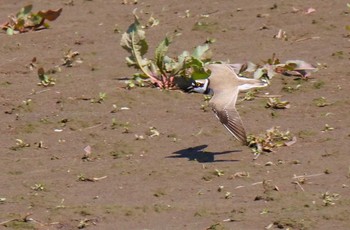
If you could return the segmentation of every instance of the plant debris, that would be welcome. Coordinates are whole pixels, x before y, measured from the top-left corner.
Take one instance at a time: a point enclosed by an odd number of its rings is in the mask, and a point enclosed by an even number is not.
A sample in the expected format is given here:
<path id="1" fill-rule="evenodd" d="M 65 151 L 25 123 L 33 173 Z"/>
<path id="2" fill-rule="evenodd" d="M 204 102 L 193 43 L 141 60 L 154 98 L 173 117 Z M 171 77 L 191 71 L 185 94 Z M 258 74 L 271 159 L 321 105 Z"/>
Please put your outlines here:
<path id="1" fill-rule="evenodd" d="M 29 143 L 25 143 L 24 141 L 20 139 L 16 139 L 16 146 L 9 147 L 11 148 L 9 149 L 16 151 L 20 149 L 27 148 L 25 147 L 30 147 L 30 144 Z"/>
<path id="2" fill-rule="evenodd" d="M 78 179 L 77 179 L 78 181 L 89 182 L 94 182 L 107 178 L 107 176 L 97 177 L 92 177 L 94 178 L 83 176 L 85 175 L 82 174 L 78 175 Z"/>
<path id="3" fill-rule="evenodd" d="M 42 68 L 39 68 L 37 73 L 40 81 L 38 84 L 38 85 L 47 87 L 48 86 L 53 86 L 55 85 L 56 79 L 48 75 L 48 72 L 44 72 L 46 71 L 41 67 Z"/>
<path id="4" fill-rule="evenodd" d="M 279 99 L 281 98 L 268 98 L 268 101 L 265 107 L 267 108 L 278 109 L 285 109 L 290 108 L 290 103 L 287 101 L 283 101 Z"/>
<path id="5" fill-rule="evenodd" d="M 50 27 L 48 23 L 44 20 L 53 21 L 57 19 L 60 15 L 62 11 L 62 8 L 56 10 L 52 10 L 40 11 L 36 13 L 31 12 L 34 5 L 30 4 L 20 9 L 21 10 L 15 15 L 9 15 L 9 21 L 2 24 L 0 27 L 2 30 L 6 30 L 7 35 L 12 35 L 27 32 L 32 30 L 33 31 L 37 30 L 46 29 Z"/>
<path id="6" fill-rule="evenodd" d="M 147 136 L 149 136 L 151 138 L 157 136 L 161 135 L 160 134 L 160 132 L 154 127 L 149 127 L 149 131 L 147 132 Z"/>
<path id="7" fill-rule="evenodd" d="M 319 97 L 321 98 L 317 98 L 313 100 L 314 104 L 318 107 L 324 107 L 330 105 L 330 104 L 325 97 Z"/>
<path id="8" fill-rule="evenodd" d="M 265 134 L 263 135 L 258 136 L 250 135 L 247 137 L 248 145 L 251 149 L 254 154 L 258 156 L 262 153 L 265 152 L 273 152 L 273 149 L 279 147 L 286 146 L 290 146 L 296 142 L 296 137 L 294 136 L 288 131 L 283 132 L 278 129 L 280 127 L 274 127 L 272 128 L 267 130 Z"/>
<path id="9" fill-rule="evenodd" d="M 310 76 L 312 72 L 316 72 L 318 69 L 312 65 L 304 61 L 300 60 L 287 60 L 284 64 L 277 58 L 275 52 L 271 58 L 261 64 L 257 64 L 250 62 L 231 64 L 229 64 L 237 74 L 256 79 L 263 79 L 269 83 L 272 78 L 277 74 L 281 74 L 285 76 L 294 76 L 298 78 L 306 79 Z"/>
<path id="10" fill-rule="evenodd" d="M 340 196 L 339 194 L 326 192 L 327 193 L 323 193 L 321 196 L 323 203 L 324 206 L 328 206 L 335 205 L 335 201 L 339 200 Z"/>
<path id="11" fill-rule="evenodd" d="M 83 60 L 76 58 L 79 56 L 79 52 L 77 51 L 72 51 L 70 48 L 65 54 L 63 60 L 63 64 L 61 65 L 68 67 L 72 67 L 74 62 L 81 63 L 82 61 Z"/>

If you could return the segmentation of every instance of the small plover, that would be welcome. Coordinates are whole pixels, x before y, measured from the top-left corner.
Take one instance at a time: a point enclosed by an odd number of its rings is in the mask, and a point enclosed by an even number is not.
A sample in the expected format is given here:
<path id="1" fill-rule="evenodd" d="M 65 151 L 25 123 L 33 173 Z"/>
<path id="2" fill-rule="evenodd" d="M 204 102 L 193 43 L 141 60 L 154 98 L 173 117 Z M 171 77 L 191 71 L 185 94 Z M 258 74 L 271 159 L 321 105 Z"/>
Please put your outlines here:
<path id="1" fill-rule="evenodd" d="M 216 116 L 228 131 L 237 139 L 246 145 L 247 143 L 246 133 L 241 119 L 237 111 L 235 106 L 239 92 L 248 90 L 254 88 L 263 87 L 267 86 L 267 83 L 260 80 L 240 77 L 236 74 L 233 68 L 228 64 L 210 64 L 207 68 L 211 71 L 211 75 L 202 82 L 197 80 L 189 89 L 189 90 L 194 92 L 213 95 L 209 102 L 210 105 Z"/>

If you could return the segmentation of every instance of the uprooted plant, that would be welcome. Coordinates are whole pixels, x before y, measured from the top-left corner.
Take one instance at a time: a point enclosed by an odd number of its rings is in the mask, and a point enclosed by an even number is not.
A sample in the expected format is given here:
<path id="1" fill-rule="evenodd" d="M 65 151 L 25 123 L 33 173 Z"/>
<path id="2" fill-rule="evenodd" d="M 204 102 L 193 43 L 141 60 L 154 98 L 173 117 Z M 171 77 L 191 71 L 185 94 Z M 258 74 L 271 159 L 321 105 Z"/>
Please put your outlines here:
<path id="1" fill-rule="evenodd" d="M 145 57 L 148 51 L 148 44 L 146 40 L 146 33 L 144 29 L 151 26 L 142 26 L 138 17 L 134 10 L 134 23 L 131 24 L 126 32 L 122 36 L 120 44 L 123 48 L 129 52 L 130 56 L 126 58 L 127 64 L 141 71 L 141 73 L 136 73 L 131 81 L 127 82 L 129 88 L 136 86 L 143 86 L 152 85 L 164 89 L 175 89 L 179 88 L 185 90 L 193 80 L 204 79 L 210 76 L 210 73 L 206 70 L 205 66 L 210 63 L 224 63 L 220 61 L 211 61 L 212 53 L 208 43 L 197 46 L 191 54 L 187 51 L 183 51 L 178 57 L 174 58 L 167 56 L 167 52 L 174 36 L 166 36 L 157 47 L 155 51 L 155 55 L 154 59 L 149 59 Z M 277 74 L 289 76 L 294 76 L 305 79 L 313 72 L 317 70 L 314 66 L 301 60 L 289 60 L 282 64 L 274 53 L 272 57 L 262 64 L 255 64 L 251 62 L 233 64 L 229 64 L 237 74 L 246 76 L 257 79 L 264 79 L 268 81 Z"/>
<path id="2" fill-rule="evenodd" d="M 1 30 L 6 30 L 6 34 L 10 35 L 27 32 L 31 30 L 38 30 L 42 29 L 49 28 L 49 24 L 45 20 L 49 21 L 53 21 L 57 19 L 60 15 L 62 11 L 62 8 L 55 10 L 38 11 L 36 14 L 32 12 L 33 5 L 30 4 L 20 9 L 20 11 L 15 15 L 10 15 L 8 21 L 0 25 Z"/>

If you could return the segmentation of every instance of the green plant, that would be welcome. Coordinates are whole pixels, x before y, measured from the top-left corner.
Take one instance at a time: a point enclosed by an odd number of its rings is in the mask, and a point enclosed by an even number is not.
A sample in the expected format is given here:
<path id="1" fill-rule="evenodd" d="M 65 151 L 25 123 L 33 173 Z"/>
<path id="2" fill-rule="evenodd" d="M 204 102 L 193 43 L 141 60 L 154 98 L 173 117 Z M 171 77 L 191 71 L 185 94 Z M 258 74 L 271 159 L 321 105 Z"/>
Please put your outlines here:
<path id="1" fill-rule="evenodd" d="M 40 81 L 38 84 L 39 85 L 47 87 L 48 86 L 54 86 L 56 81 L 56 79 L 50 76 L 49 76 L 48 72 L 44 72 L 46 71 L 42 68 L 39 68 L 37 73 Z"/>
<path id="2" fill-rule="evenodd" d="M 330 105 L 330 104 L 325 97 L 319 97 L 321 98 L 317 98 L 313 100 L 314 104 L 318 107 L 324 107 Z"/>
<path id="3" fill-rule="evenodd" d="M 97 98 L 94 98 L 89 101 L 92 103 L 97 103 L 101 104 L 107 97 L 107 94 L 103 92 L 99 92 L 99 94 Z"/>
<path id="4" fill-rule="evenodd" d="M 148 46 L 145 35 L 144 27 L 140 24 L 138 16 L 134 13 L 134 23 L 131 24 L 128 29 L 123 35 L 120 43 L 122 47 L 130 53 L 130 56 L 126 58 L 127 64 L 142 71 L 134 75 L 134 82 L 128 82 L 128 87 L 131 88 L 136 85 L 143 86 L 142 81 L 149 81 L 156 86 L 163 89 L 170 89 L 179 86 L 176 82 L 176 78 L 181 78 L 185 79 L 192 78 L 193 80 L 206 78 L 210 75 L 204 69 L 204 65 L 211 60 L 211 52 L 208 44 L 197 46 L 191 54 L 187 51 L 183 51 L 177 58 L 172 58 L 166 55 L 169 47 L 172 41 L 173 36 L 166 36 L 156 48 L 154 59 L 148 59 L 144 56 L 148 51 Z"/>
<path id="5" fill-rule="evenodd" d="M 40 11 L 36 13 L 31 12 L 33 7 L 31 4 L 20 9 L 20 11 L 15 15 L 9 15 L 9 21 L 4 23 L 0 27 L 1 29 L 6 30 L 7 34 L 10 35 L 27 32 L 31 30 L 39 30 L 45 28 L 49 28 L 49 24 L 44 20 L 52 21 L 56 20 L 60 15 L 62 11 L 62 8 L 55 10 Z"/>

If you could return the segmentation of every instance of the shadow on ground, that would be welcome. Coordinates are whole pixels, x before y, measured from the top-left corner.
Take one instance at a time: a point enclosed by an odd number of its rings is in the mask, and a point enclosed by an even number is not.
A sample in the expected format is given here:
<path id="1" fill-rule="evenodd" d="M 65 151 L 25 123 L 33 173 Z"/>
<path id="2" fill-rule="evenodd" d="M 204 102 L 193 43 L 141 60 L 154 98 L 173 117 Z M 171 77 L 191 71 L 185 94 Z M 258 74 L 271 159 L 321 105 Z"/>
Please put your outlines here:
<path id="1" fill-rule="evenodd" d="M 218 155 L 229 154 L 227 153 L 241 152 L 241 150 L 226 151 L 220 152 L 210 152 L 203 150 L 209 145 L 199 145 L 199 146 L 187 148 L 172 153 L 177 155 L 168 156 L 167 158 L 188 158 L 190 161 L 195 160 L 201 163 L 220 162 L 239 161 L 237 160 L 215 160 L 215 156 Z"/>

